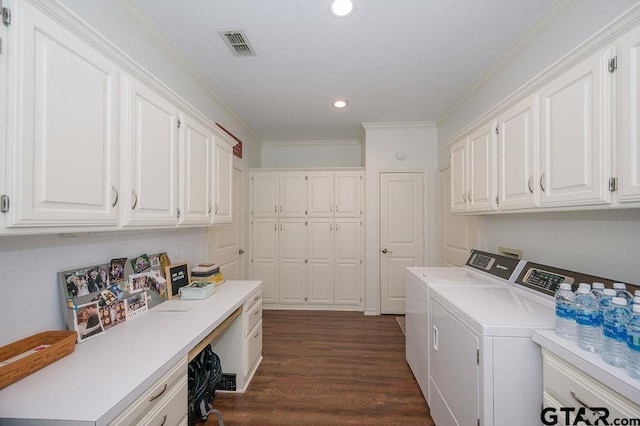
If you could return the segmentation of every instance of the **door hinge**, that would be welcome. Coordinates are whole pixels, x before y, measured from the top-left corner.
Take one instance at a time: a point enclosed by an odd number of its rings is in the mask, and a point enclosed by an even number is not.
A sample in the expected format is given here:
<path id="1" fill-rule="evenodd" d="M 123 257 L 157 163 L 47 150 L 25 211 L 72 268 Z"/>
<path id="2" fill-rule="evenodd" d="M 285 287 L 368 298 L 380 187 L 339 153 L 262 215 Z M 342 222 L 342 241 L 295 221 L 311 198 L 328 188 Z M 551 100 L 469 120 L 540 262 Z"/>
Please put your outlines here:
<path id="1" fill-rule="evenodd" d="M 499 198 L 497 195 L 495 198 L 496 205 L 499 205 Z"/>
<path id="2" fill-rule="evenodd" d="M 180 128 L 181 128 L 181 121 L 179 118 L 177 121 L 177 127 Z"/>
<path id="3" fill-rule="evenodd" d="M 305 180 L 308 180 L 308 176 L 305 176 Z"/>
<path id="4" fill-rule="evenodd" d="M 308 226 L 308 222 L 306 220 L 305 222 L 305 226 Z"/>
<path id="5" fill-rule="evenodd" d="M 10 204 L 10 200 L 8 195 L 4 194 L 0 197 L 0 212 L 5 213 L 9 211 Z"/>
<path id="6" fill-rule="evenodd" d="M 496 135 L 500 134 L 499 133 L 499 127 L 497 126 L 496 125 L 495 130 Z"/>
<path id="7" fill-rule="evenodd" d="M 9 26 L 11 23 L 11 9 L 4 7 L 2 7 L 2 16 L 3 22 L 5 26 Z"/>
<path id="8" fill-rule="evenodd" d="M 614 192 L 617 191 L 618 187 L 618 179 L 617 177 L 613 177 L 609 179 L 609 190 L 610 192 Z"/>
<path id="9" fill-rule="evenodd" d="M 360 264 L 364 263 L 363 262 L 361 258 L 360 260 Z"/>
<path id="10" fill-rule="evenodd" d="M 480 426 L 480 419 L 477 419 L 477 426 Z"/>
<path id="11" fill-rule="evenodd" d="M 477 349 L 477 365 L 479 365 L 480 357 L 479 349 Z"/>
<path id="12" fill-rule="evenodd" d="M 305 264 L 309 263 L 308 262 L 308 259 L 305 259 Z"/>
<path id="13" fill-rule="evenodd" d="M 177 218 L 180 218 L 181 214 L 181 212 L 180 208 L 175 209 L 177 210 Z"/>
<path id="14" fill-rule="evenodd" d="M 609 60 L 608 63 L 608 71 L 611 73 L 615 72 L 617 69 L 617 56 L 615 56 Z"/>

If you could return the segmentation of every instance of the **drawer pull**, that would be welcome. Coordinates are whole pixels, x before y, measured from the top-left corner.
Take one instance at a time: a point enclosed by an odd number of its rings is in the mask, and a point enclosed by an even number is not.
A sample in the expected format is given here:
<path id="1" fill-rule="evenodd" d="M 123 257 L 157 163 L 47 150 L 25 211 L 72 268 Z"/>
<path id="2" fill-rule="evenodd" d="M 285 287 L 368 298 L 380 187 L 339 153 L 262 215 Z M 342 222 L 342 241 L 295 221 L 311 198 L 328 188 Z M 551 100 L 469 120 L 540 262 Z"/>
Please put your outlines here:
<path id="1" fill-rule="evenodd" d="M 257 338 L 259 336 L 259 332 L 255 332 L 257 333 L 252 337 Z"/>
<path id="2" fill-rule="evenodd" d="M 163 416 L 163 420 L 161 424 L 160 425 L 160 426 L 164 426 L 164 423 L 165 425 L 167 419 L 167 415 L 166 414 Z"/>
<path id="3" fill-rule="evenodd" d="M 259 315 L 260 314 L 260 310 L 256 310 L 254 313 L 254 315 Z"/>
<path id="4" fill-rule="evenodd" d="M 151 397 L 149 400 L 149 402 L 151 402 L 158 398 L 165 392 L 167 388 L 167 384 L 165 383 L 163 388 L 161 392 L 156 395 Z"/>
<path id="5" fill-rule="evenodd" d="M 571 396 L 581 405 L 585 408 L 589 409 L 589 410 L 593 411 L 593 409 L 586 404 L 576 395 L 574 391 L 570 391 Z"/>

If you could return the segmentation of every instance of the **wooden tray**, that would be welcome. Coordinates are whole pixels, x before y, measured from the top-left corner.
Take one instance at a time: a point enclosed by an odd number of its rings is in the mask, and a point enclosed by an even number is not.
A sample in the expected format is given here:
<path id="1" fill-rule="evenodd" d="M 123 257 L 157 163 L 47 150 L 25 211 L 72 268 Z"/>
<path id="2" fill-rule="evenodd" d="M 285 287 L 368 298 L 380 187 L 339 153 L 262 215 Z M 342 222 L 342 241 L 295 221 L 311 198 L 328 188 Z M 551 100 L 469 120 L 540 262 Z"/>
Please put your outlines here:
<path id="1" fill-rule="evenodd" d="M 73 352 L 77 338 L 77 331 L 46 331 L 12 343 L 6 346 L 0 347 L 0 362 L 7 360 L 24 353 L 32 350 L 41 345 L 51 345 L 43 349 L 11 363 L 0 367 L 0 390 Z"/>

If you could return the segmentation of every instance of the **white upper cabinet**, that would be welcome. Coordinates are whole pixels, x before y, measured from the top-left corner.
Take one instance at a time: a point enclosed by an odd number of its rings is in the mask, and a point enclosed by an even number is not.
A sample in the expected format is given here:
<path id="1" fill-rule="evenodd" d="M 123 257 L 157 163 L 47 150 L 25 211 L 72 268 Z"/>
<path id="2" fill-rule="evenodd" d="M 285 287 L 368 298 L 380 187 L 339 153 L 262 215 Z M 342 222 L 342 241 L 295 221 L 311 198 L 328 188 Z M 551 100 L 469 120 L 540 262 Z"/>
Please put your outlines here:
<path id="1" fill-rule="evenodd" d="M 450 188 L 451 197 L 450 198 L 450 209 L 452 213 L 463 212 L 468 212 L 467 193 L 468 184 L 467 181 L 468 177 L 467 166 L 467 137 L 451 145 L 450 152 L 450 167 L 451 171 Z"/>
<path id="2" fill-rule="evenodd" d="M 178 225 L 178 110 L 174 105 L 149 87 L 134 79 L 123 79 L 123 124 L 127 130 L 125 144 L 125 156 L 122 201 L 124 211 L 125 225 L 137 226 L 144 225 Z"/>
<path id="3" fill-rule="evenodd" d="M 503 210 L 536 207 L 537 181 L 536 160 L 537 156 L 536 129 L 536 96 L 530 96 L 507 110 L 498 117 L 497 152 L 498 188 L 497 192 L 499 209 Z"/>
<path id="4" fill-rule="evenodd" d="M 469 136 L 468 144 L 469 178 L 469 184 L 467 198 L 469 202 L 469 212 L 496 210 L 497 206 L 495 197 L 496 191 L 496 167 L 495 130 L 495 122 L 490 122 L 481 127 Z"/>
<path id="5" fill-rule="evenodd" d="M 622 202 L 635 201 L 640 201 L 640 28 L 636 28 L 621 38 L 617 47 L 617 61 L 618 65 L 617 86 L 618 106 L 617 110 L 618 120 L 619 155 L 618 162 L 618 177 L 619 181 L 618 200 Z"/>
<path id="6" fill-rule="evenodd" d="M 334 173 L 330 172 L 314 172 L 309 173 L 308 182 L 308 191 L 307 212 L 310 217 L 333 217 L 334 211 L 334 200 L 333 196 L 334 192 L 333 188 L 334 182 Z"/>
<path id="7" fill-rule="evenodd" d="M 114 226 L 118 224 L 118 204 L 124 196 L 119 185 L 119 67 L 75 35 L 25 2 L 14 2 L 13 19 L 7 48 L 13 55 L 9 65 L 9 109 L 12 113 L 8 124 L 7 191 L 9 206 L 6 227 L 32 226 Z"/>
<path id="8" fill-rule="evenodd" d="M 217 134 L 215 137 L 215 153 L 214 170 L 211 172 L 214 179 L 213 193 L 214 209 L 212 216 L 213 223 L 218 224 L 228 224 L 232 222 L 233 206 L 233 148 L 226 138 Z"/>
<path id="9" fill-rule="evenodd" d="M 179 219 L 181 224 L 197 224 L 206 225 L 210 224 L 213 207 L 211 200 L 211 190 L 210 186 L 211 178 L 211 151 L 213 143 L 213 135 L 207 126 L 191 116 L 185 115 L 181 117 L 180 158 L 180 210 Z"/>
<path id="10" fill-rule="evenodd" d="M 609 203 L 610 195 L 607 182 L 610 176 L 610 140 L 607 117 L 610 112 L 610 75 L 607 70 L 608 60 L 611 56 L 610 49 L 605 49 L 589 57 L 556 78 L 542 88 L 540 92 L 540 175 L 539 181 L 541 206 L 559 206 Z"/>
<path id="11" fill-rule="evenodd" d="M 266 173 L 253 173 L 251 176 L 251 195 L 252 217 L 277 217 L 279 199 L 278 194 L 279 184 L 278 173 L 264 172 Z"/>
<path id="12" fill-rule="evenodd" d="M 307 177 L 305 173 L 293 172 L 279 173 L 278 217 L 304 217 L 306 214 L 306 201 Z"/>

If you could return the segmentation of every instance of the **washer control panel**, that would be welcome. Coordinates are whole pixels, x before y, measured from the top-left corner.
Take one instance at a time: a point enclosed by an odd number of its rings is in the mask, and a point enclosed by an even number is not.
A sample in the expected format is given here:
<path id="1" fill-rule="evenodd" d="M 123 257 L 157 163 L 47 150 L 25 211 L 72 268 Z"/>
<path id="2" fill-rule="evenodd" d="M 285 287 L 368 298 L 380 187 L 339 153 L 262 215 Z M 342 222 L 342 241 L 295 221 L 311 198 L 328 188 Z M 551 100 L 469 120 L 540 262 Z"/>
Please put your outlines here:
<path id="1" fill-rule="evenodd" d="M 574 284 L 574 279 L 573 277 L 550 271 L 545 270 L 533 267 L 526 270 L 526 272 L 522 280 L 524 285 L 529 286 L 527 287 L 538 289 L 549 294 L 555 294 L 561 283 L 565 283 Z"/>

